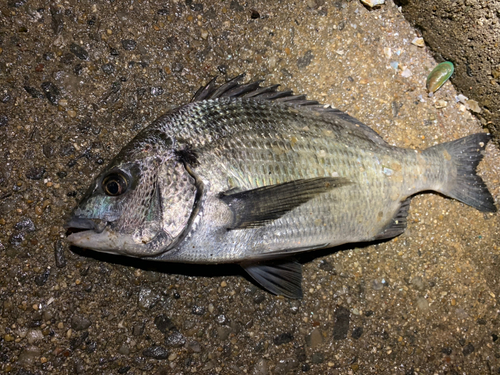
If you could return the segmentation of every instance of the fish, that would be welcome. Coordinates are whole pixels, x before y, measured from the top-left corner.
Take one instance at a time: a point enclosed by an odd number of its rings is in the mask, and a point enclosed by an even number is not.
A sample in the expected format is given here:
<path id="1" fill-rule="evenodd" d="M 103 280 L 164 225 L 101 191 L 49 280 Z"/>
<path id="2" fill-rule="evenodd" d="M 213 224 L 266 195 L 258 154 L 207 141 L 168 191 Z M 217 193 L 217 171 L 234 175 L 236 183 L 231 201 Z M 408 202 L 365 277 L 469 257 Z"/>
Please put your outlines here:
<path id="1" fill-rule="evenodd" d="M 71 245 L 92 250 L 155 261 L 194 264 L 238 263 L 266 291 L 289 298 L 302 298 L 302 264 L 296 260 L 300 253 L 346 244 L 390 239 L 404 233 L 411 199 L 417 193 L 433 190 L 484 212 L 496 212 L 495 202 L 486 185 L 476 171 L 490 137 L 488 133 L 478 133 L 420 150 L 400 148 L 389 144 L 371 128 L 346 113 L 288 90 L 278 91 L 279 85 L 261 86 L 262 80 L 241 84 L 244 75 L 240 75 L 219 86 L 215 78 L 197 91 L 190 102 L 167 112 L 137 134 L 97 176 L 66 222 L 67 240 Z"/>

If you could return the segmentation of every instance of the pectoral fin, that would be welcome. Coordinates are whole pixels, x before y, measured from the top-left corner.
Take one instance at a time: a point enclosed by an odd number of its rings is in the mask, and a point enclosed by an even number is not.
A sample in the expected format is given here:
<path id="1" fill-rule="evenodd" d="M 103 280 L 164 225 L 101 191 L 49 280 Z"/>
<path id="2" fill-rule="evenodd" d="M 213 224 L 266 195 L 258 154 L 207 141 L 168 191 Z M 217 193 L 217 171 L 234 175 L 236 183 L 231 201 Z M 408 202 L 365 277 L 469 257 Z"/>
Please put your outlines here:
<path id="1" fill-rule="evenodd" d="M 233 210 L 234 218 L 232 225 L 227 229 L 236 229 L 253 228 L 262 226 L 271 221 L 279 218 L 288 212 L 301 205 L 318 195 L 326 192 L 332 189 L 350 184 L 349 179 L 338 177 L 321 177 L 323 178 L 302 179 L 279 184 L 266 186 L 250 190 L 234 193 L 220 193 L 219 198 L 227 204 Z"/>
<path id="2" fill-rule="evenodd" d="M 302 264 L 295 262 L 283 262 L 285 263 L 251 264 L 242 266 L 249 275 L 259 284 L 265 289 L 274 294 L 294 299 L 301 299 L 303 295 L 301 284 L 302 282 Z"/>

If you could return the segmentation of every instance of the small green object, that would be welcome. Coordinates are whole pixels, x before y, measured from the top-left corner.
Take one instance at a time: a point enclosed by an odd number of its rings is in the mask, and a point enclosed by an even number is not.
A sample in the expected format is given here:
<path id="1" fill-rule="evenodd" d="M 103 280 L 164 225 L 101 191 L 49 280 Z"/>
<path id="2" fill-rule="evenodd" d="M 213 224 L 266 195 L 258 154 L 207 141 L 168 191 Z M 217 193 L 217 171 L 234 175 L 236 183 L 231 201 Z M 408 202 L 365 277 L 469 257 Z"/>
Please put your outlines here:
<path id="1" fill-rule="evenodd" d="M 436 91 L 450 78 L 454 71 L 454 67 L 453 63 L 447 61 L 439 64 L 435 67 L 429 75 L 426 82 L 426 86 L 429 92 L 432 93 Z"/>

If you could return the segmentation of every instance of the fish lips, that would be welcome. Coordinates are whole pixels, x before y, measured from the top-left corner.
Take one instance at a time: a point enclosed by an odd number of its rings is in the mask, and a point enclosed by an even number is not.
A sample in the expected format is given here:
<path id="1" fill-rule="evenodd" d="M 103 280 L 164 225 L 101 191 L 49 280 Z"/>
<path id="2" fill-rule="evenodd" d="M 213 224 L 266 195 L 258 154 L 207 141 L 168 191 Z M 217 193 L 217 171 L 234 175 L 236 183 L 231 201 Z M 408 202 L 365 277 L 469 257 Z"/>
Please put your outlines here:
<path id="1" fill-rule="evenodd" d="M 99 219 L 92 219 L 73 216 L 65 224 L 67 240 L 72 245 L 79 247 L 91 249 L 107 253 L 120 255 L 122 253 L 114 248 L 119 246 L 119 242 L 116 235 L 109 230 L 106 221 Z"/>
<path id="2" fill-rule="evenodd" d="M 105 230 L 106 226 L 106 222 L 100 219 L 92 219 L 75 216 L 71 216 L 66 222 L 64 226 L 66 230 L 66 235 L 67 239 L 72 245 L 85 247 L 85 245 L 90 239 L 90 238 L 100 234 Z"/>
<path id="3" fill-rule="evenodd" d="M 92 219 L 73 216 L 68 220 L 64 226 L 65 229 L 67 229 L 67 236 L 69 237 L 71 234 L 80 232 L 90 230 L 94 232 L 99 233 L 103 232 L 107 224 L 108 223 L 100 219 Z"/>
<path id="4" fill-rule="evenodd" d="M 91 219 L 74 216 L 68 220 L 64 226 L 67 230 L 67 240 L 71 245 L 110 254 L 131 256 L 139 258 L 156 256 L 164 252 L 166 247 L 172 242 L 172 238 L 163 231 L 158 232 L 148 243 L 130 234 L 115 232 L 108 221 L 97 219 Z"/>

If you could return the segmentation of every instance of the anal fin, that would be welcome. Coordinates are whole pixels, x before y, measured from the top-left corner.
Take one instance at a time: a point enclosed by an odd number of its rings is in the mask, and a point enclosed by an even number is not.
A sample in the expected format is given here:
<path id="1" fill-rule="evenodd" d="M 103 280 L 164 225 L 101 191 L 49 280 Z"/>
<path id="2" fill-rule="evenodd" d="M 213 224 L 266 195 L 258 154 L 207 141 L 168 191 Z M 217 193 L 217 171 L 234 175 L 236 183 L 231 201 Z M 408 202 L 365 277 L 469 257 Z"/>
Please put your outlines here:
<path id="1" fill-rule="evenodd" d="M 406 228 L 407 224 L 407 218 L 411 200 L 411 197 L 408 198 L 402 202 L 400 207 L 395 216 L 391 220 L 374 239 L 377 240 L 387 239 L 395 237 L 403 233 Z"/>
<path id="2" fill-rule="evenodd" d="M 303 297 L 302 286 L 302 266 L 299 262 L 289 261 L 287 262 L 280 262 L 248 264 L 242 264 L 242 266 L 245 270 L 257 283 L 270 292 L 276 295 L 281 295 L 288 298 L 295 299 L 300 299 Z"/>

